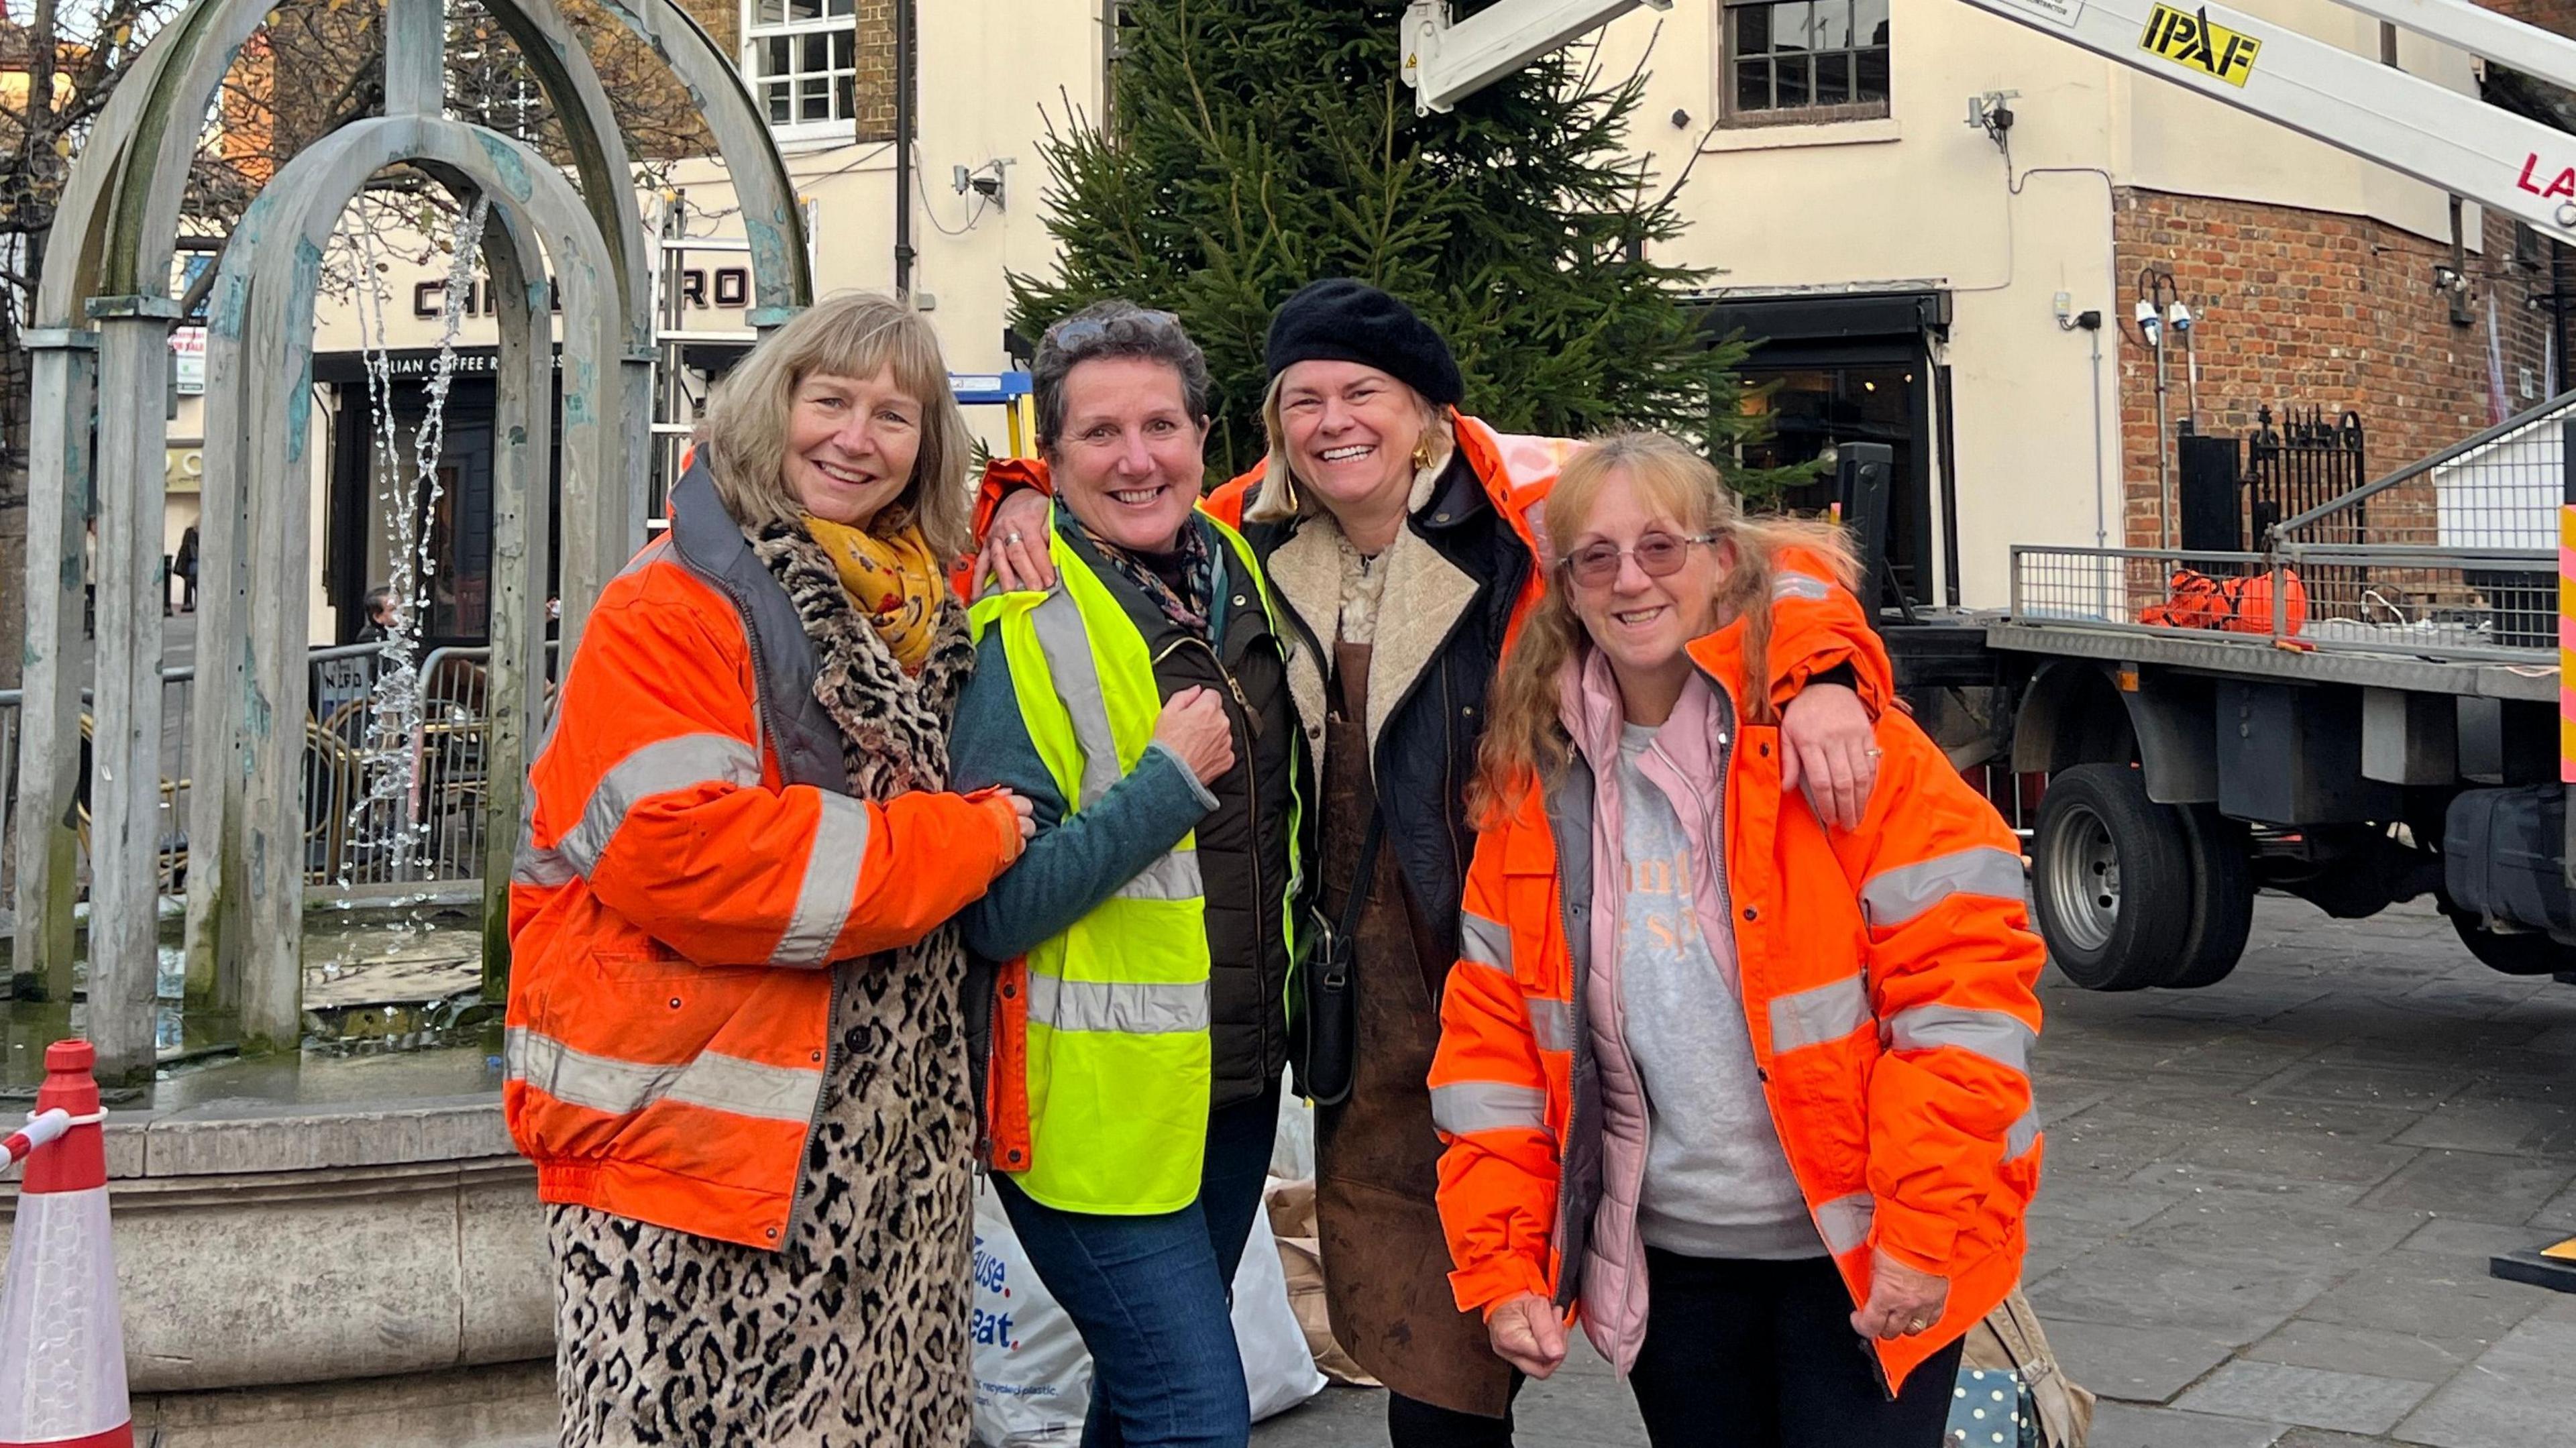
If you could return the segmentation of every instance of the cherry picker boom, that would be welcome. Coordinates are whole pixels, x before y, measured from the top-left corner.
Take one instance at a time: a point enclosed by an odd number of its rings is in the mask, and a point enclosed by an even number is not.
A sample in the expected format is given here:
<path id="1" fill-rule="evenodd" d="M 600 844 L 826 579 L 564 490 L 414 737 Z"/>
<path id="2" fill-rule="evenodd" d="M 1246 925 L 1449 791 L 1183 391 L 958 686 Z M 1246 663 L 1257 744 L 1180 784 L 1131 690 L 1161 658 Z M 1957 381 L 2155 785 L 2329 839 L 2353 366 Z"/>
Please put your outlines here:
<path id="1" fill-rule="evenodd" d="M 2196 92 L 2528 223 L 2544 235 L 2576 245 L 2576 137 L 2319 40 L 2216 4 L 2182 5 L 2162 0 L 1961 0 L 1967 4 Z M 1664 10 L 1671 0 L 1505 0 L 1456 22 L 1443 0 L 1414 0 L 1402 22 L 1403 73 L 1423 110 L 1440 110 L 1541 54 L 1644 4 Z M 2576 42 L 2460 0 L 2336 0 L 2349 8 L 2557 85 L 2576 90 Z"/>

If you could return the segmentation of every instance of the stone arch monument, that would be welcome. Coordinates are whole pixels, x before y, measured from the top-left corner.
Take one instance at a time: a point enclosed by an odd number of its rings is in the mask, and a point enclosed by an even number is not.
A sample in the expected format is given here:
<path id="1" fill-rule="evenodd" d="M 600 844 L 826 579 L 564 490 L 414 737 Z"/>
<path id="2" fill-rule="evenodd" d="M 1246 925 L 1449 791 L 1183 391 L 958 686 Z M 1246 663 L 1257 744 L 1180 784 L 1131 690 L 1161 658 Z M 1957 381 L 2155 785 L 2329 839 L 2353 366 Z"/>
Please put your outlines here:
<path id="1" fill-rule="evenodd" d="M 301 1035 L 301 962 L 311 351 L 322 248 L 343 210 L 379 169 L 407 162 L 489 217 L 482 239 L 500 330 L 487 840 L 512 839 L 543 675 L 547 559 L 560 549 L 562 657 L 570 658 L 589 601 L 643 538 L 652 378 L 651 267 L 627 153 L 597 74 L 553 0 L 490 0 L 490 10 L 516 42 L 571 143 L 573 178 L 517 140 L 443 114 L 444 0 L 386 0 L 386 114 L 342 128 L 293 158 L 253 202 L 224 251 L 210 299 L 197 697 L 192 719 L 187 936 L 190 999 L 238 1016 L 246 1049 L 293 1049 Z M 69 997 L 80 691 L 93 689 L 89 1022 L 103 1080 L 148 1080 L 153 1066 L 161 722 L 160 545 L 166 344 L 179 310 L 168 283 L 189 161 L 223 75 L 266 16 L 270 0 L 194 0 L 142 53 L 100 117 L 67 182 L 31 321 L 34 391 L 16 970 L 40 990 Z M 729 58 L 670 0 L 606 0 L 609 13 L 655 51 L 706 118 L 735 183 L 751 251 L 754 327 L 767 332 L 812 300 L 801 218 L 782 160 Z M 94 499 L 97 562 L 95 659 L 84 644 L 81 564 Z M 487 850 L 486 939 L 498 945 L 509 851 Z M 563 538 L 548 538 L 547 459 L 560 437 Z M 562 304 L 561 403 L 554 406 L 547 276 Z"/>

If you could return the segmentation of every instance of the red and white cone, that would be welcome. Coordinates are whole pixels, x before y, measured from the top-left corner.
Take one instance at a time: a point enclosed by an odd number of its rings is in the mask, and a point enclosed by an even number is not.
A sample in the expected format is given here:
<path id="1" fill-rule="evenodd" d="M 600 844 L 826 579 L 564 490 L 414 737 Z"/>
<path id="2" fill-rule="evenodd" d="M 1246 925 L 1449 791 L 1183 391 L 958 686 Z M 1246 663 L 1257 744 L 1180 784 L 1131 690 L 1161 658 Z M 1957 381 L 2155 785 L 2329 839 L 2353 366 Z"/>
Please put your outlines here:
<path id="1" fill-rule="evenodd" d="M 0 1448 L 130 1448 L 133 1443 L 119 1302 L 110 1235 L 101 1109 L 91 1043 L 73 1039 L 48 1046 L 47 1077 L 26 1127 L 0 1141 L 0 1153 L 25 1163 L 5 1277 L 0 1277 Z"/>

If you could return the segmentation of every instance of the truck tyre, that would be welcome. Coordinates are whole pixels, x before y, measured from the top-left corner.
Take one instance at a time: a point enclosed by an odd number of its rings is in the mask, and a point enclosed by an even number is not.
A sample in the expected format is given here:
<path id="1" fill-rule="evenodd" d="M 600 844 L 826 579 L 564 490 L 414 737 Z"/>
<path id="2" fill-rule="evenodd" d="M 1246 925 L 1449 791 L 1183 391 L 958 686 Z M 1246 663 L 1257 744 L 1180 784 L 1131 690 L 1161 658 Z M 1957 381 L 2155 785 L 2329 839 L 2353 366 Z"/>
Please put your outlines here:
<path id="1" fill-rule="evenodd" d="M 2486 929 L 2474 915 L 2445 906 L 2444 911 L 2463 944 L 2477 960 L 2500 973 L 2516 976 L 2538 976 L 2576 970 L 2576 950 L 2541 932 L 2503 933 Z"/>
<path id="2" fill-rule="evenodd" d="M 2164 984 L 2177 988 L 2199 988 L 2218 983 L 2234 971 L 2249 937 L 2256 891 L 2247 850 L 2245 827 L 2206 805 L 2167 806 L 2183 823 L 2192 880 L 2192 909 L 2175 975 Z"/>
<path id="3" fill-rule="evenodd" d="M 2040 806 L 2033 844 L 2033 894 L 2037 921 L 2052 958 L 2069 979 L 2088 990 L 2123 991 L 2165 984 L 2179 971 L 2193 904 L 2189 845 L 2176 811 L 2148 800 L 2140 772 L 2130 765 L 2094 763 L 2070 767 L 2052 774 Z"/>

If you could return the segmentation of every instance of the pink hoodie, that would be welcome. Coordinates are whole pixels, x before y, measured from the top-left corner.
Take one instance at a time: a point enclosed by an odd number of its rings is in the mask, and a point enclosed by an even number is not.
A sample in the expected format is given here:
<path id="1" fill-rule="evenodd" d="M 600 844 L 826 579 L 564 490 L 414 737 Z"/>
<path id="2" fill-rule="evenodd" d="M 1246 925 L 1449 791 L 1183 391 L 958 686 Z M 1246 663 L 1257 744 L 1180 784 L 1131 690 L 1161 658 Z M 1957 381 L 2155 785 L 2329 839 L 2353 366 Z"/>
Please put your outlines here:
<path id="1" fill-rule="evenodd" d="M 1604 899 L 1591 912 L 1592 960 L 1583 1005 L 1599 1073 L 1604 1111 L 1602 1192 L 1586 1247 L 1581 1304 L 1584 1326 L 1596 1346 L 1622 1375 L 1632 1366 L 1645 1331 L 1648 1303 L 1638 1211 L 1648 1153 L 1650 1127 L 1645 1092 L 1628 1045 L 1620 976 L 1620 909 Z M 1703 800 L 1701 809 L 1677 808 L 1695 860 L 1716 863 L 1693 871 L 1698 925 L 1723 969 L 1732 974 L 1733 927 L 1724 897 L 1723 840 L 1712 837 L 1715 803 L 1723 798 L 1725 709 L 1713 685 L 1695 671 L 1654 744 L 1638 761 L 1638 769 L 1672 801 Z M 1606 656 L 1590 647 L 1567 665 L 1561 718 L 1594 777 L 1593 872 L 1597 900 L 1605 882 L 1625 881 L 1623 802 L 1618 770 L 1624 716 L 1622 698 Z"/>

